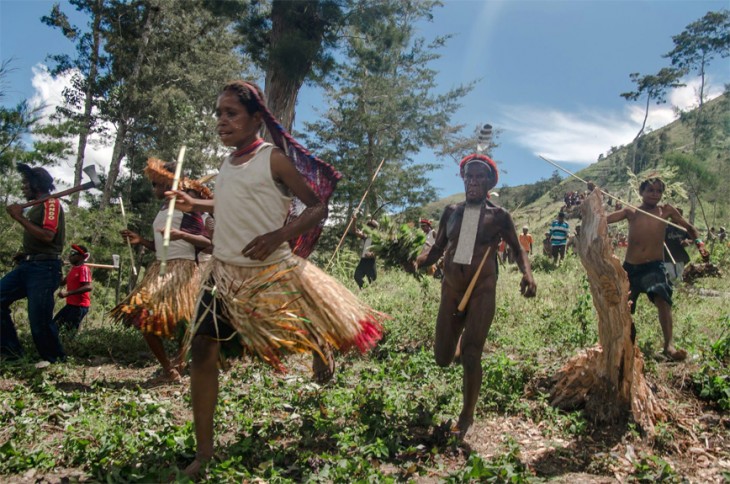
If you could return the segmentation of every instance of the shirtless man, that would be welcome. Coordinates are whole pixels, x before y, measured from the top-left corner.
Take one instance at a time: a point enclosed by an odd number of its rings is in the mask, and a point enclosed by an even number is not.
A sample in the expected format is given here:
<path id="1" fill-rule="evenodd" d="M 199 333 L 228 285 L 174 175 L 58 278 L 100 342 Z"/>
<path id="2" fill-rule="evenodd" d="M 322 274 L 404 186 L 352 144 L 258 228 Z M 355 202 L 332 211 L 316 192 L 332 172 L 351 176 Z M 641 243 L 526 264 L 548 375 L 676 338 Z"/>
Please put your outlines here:
<path id="1" fill-rule="evenodd" d="M 658 316 L 664 339 L 664 355 L 675 361 L 683 361 L 687 355 L 686 350 L 674 348 L 673 339 L 672 300 L 672 287 L 668 279 L 663 261 L 664 237 L 667 224 L 630 207 L 625 207 L 607 215 L 607 222 L 611 224 L 625 219 L 629 222 L 628 245 L 623 266 L 629 277 L 630 286 L 631 312 L 635 312 L 636 302 L 641 292 L 645 293 L 658 309 Z M 665 220 L 669 220 L 685 228 L 691 239 L 698 240 L 698 231 L 684 219 L 677 209 L 668 204 L 658 205 L 665 189 L 665 183 L 659 178 L 651 178 L 642 182 L 639 189 L 642 203 L 638 208 Z"/>
<path id="2" fill-rule="evenodd" d="M 497 276 L 496 250 L 501 236 L 516 255 L 517 264 L 523 275 L 520 285 L 521 293 L 526 297 L 535 297 L 536 286 L 531 273 L 528 257 L 520 245 L 513 222 L 508 212 L 487 202 L 488 191 L 497 184 L 498 175 L 495 163 L 486 156 L 473 154 L 466 157 L 461 161 L 460 166 L 465 188 L 465 202 L 448 206 L 442 215 L 436 240 L 430 251 L 420 255 L 416 261 L 416 267 L 428 266 L 434 263 L 444 254 L 444 277 L 442 283 L 441 301 L 436 324 L 435 347 L 435 358 L 438 366 L 449 366 L 454 360 L 458 344 L 460 348 L 460 359 L 464 369 L 463 386 L 463 406 L 455 431 L 462 440 L 472 423 L 482 380 L 481 357 L 490 326 L 495 313 L 495 299 Z M 480 273 L 464 314 L 458 313 L 458 306 L 487 249 L 491 251 Z M 457 262 L 463 258 L 463 250 L 458 250 L 460 242 L 470 247 L 469 233 L 475 238 L 469 262 Z M 474 224 L 462 231 L 462 221 L 472 218 Z"/>

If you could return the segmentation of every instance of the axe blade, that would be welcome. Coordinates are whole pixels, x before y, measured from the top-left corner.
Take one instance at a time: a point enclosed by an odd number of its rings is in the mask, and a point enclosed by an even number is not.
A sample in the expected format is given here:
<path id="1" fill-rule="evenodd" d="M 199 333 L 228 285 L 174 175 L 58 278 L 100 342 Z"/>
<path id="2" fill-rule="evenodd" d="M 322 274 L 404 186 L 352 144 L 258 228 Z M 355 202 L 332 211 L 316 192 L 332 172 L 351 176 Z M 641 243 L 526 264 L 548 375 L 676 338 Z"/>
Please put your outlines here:
<path id="1" fill-rule="evenodd" d="M 96 187 L 100 186 L 101 182 L 96 172 L 95 165 L 92 164 L 87 166 L 82 169 L 86 173 L 90 180 L 90 183 L 92 183 L 92 187 Z"/>

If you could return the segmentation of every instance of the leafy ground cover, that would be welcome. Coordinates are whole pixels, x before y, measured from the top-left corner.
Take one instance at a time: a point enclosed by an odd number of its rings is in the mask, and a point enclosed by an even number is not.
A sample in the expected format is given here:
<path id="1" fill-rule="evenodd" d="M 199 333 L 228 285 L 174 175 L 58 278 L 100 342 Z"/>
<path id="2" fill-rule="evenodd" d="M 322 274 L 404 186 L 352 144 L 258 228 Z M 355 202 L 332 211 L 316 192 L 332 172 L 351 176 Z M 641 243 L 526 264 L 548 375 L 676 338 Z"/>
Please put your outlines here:
<path id="1" fill-rule="evenodd" d="M 547 480 L 566 482 L 664 481 L 719 482 L 730 479 L 730 418 L 726 413 L 730 399 L 730 304 L 726 279 L 701 279 L 693 286 L 681 286 L 675 293 L 676 342 L 691 353 L 688 361 L 677 365 L 654 358 L 661 347 L 661 333 L 655 310 L 645 298 L 640 299 L 636 317 L 638 340 L 646 359 L 648 380 L 666 407 L 668 418 L 650 439 L 633 425 L 607 427 L 594 424 L 580 412 L 564 413 L 549 406 L 542 382 L 581 348 L 597 342 L 596 323 L 584 271 L 574 257 L 557 269 L 539 255 L 534 262 L 539 297 L 529 301 L 519 296 L 516 267 L 502 267 L 498 285 L 498 309 L 483 356 L 484 381 L 476 422 L 463 444 L 455 442 L 448 431 L 461 406 L 461 368 L 437 368 L 432 357 L 433 331 L 439 296 L 439 282 L 429 278 L 418 280 L 399 271 L 382 271 L 376 283 L 359 294 L 373 306 L 392 315 L 384 340 L 369 356 L 338 356 L 336 379 L 324 388 L 311 382 L 308 355 L 288 358 L 289 373 L 276 375 L 257 361 L 239 360 L 223 373 L 216 425 L 219 453 L 206 474 L 212 482 L 270 481 L 275 482 L 521 482 Z M 70 361 L 41 370 L 34 369 L 32 358 L 18 364 L 0 364 L 0 479 L 5 482 L 156 482 L 182 478 L 178 473 L 193 457 L 194 444 L 187 376 L 182 384 L 156 386 L 149 381 L 157 368 L 136 331 L 107 323 L 98 304 L 78 336 L 65 339 Z M 356 292 L 349 265 L 345 256 L 334 270 Z M 21 305 L 15 311 L 26 348 L 32 347 Z"/>

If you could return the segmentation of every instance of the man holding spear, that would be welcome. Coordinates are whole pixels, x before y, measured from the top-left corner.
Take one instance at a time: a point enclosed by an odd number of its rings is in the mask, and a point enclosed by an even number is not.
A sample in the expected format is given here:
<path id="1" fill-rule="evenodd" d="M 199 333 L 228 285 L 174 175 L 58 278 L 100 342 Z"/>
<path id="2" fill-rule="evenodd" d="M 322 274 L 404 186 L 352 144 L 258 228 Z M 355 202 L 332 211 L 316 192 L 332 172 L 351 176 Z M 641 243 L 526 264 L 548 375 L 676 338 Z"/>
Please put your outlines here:
<path id="1" fill-rule="evenodd" d="M 607 224 L 615 223 L 625 219 L 629 221 L 629 237 L 627 251 L 623 267 L 627 273 L 630 284 L 631 312 L 634 313 L 638 297 L 643 291 L 656 306 L 664 338 L 664 355 L 674 361 L 686 360 L 687 352 L 682 349 L 676 349 L 673 344 L 672 295 L 672 286 L 668 280 L 663 260 L 664 239 L 666 227 L 670 226 L 687 232 L 688 236 L 693 239 L 704 261 L 709 261 L 710 256 L 699 237 L 699 232 L 683 218 L 677 209 L 668 204 L 659 206 L 666 185 L 658 176 L 643 181 L 638 189 L 643 203 L 638 207 L 632 206 L 604 190 L 600 190 L 602 194 L 616 201 L 616 211 L 606 216 Z M 571 176 L 587 184 L 591 183 L 543 156 L 539 157 L 545 161 Z"/>
<path id="2" fill-rule="evenodd" d="M 501 236 L 516 255 L 517 264 L 523 275 L 520 285 L 521 293 L 526 297 L 535 297 L 536 285 L 532 276 L 528 257 L 519 244 L 515 226 L 508 212 L 487 202 L 489 190 L 496 186 L 498 178 L 497 167 L 488 156 L 474 153 L 461 160 L 460 169 L 465 188 L 465 202 L 448 206 L 442 215 L 436 240 L 430 251 L 419 256 L 416 261 L 416 267 L 431 266 L 445 253 L 441 299 L 436 325 L 435 356 L 437 365 L 449 366 L 458 352 L 464 369 L 463 386 L 463 407 L 454 431 L 462 440 L 472 424 L 482 379 L 481 355 L 495 311 L 497 271 L 496 250 Z"/>
<path id="3" fill-rule="evenodd" d="M 643 203 L 637 208 L 625 207 L 606 216 L 608 224 L 627 219 L 629 224 L 628 246 L 623 266 L 628 276 L 630 284 L 630 299 L 632 303 L 631 312 L 635 313 L 636 301 L 641 293 L 645 293 L 658 310 L 658 315 L 664 338 L 663 355 L 675 361 L 683 361 L 688 354 L 685 350 L 675 348 L 673 343 L 672 286 L 668 279 L 663 260 L 663 255 L 666 221 L 670 220 L 685 230 L 690 238 L 700 246 L 699 235 L 696 229 L 684 219 L 677 209 L 668 204 L 659 206 L 665 187 L 664 182 L 658 178 L 650 178 L 640 183 L 639 192 Z"/>

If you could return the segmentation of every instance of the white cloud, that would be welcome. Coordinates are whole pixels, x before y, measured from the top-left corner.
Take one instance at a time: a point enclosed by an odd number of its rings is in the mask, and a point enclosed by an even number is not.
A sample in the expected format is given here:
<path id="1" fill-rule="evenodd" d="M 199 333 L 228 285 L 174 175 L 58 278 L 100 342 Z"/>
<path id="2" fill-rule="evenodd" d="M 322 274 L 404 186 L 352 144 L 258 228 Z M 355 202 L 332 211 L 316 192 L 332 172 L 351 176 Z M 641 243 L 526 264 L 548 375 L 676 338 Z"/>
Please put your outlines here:
<path id="1" fill-rule="evenodd" d="M 40 124 L 46 124 L 50 122 L 50 117 L 55 111 L 57 106 L 63 104 L 63 91 L 71 82 L 71 74 L 56 78 L 52 77 L 45 65 L 39 64 L 32 68 L 33 76 L 31 82 L 36 92 L 28 102 L 33 106 L 42 107 Z M 113 148 L 110 144 L 108 147 L 98 135 L 92 135 L 87 142 L 84 165 L 96 164 L 98 173 L 108 172 Z M 69 140 L 74 151 L 74 155 L 67 159 L 63 160 L 57 165 L 48 167 L 49 172 L 57 182 L 56 187 L 58 191 L 71 187 L 74 177 L 75 153 L 78 145 L 78 137 Z M 32 141 L 36 141 L 36 137 L 31 137 Z"/>
<path id="2" fill-rule="evenodd" d="M 511 138 L 537 155 L 542 155 L 550 159 L 587 164 L 595 163 L 600 153 L 605 153 L 613 146 L 621 146 L 631 142 L 641 127 L 645 113 L 643 103 L 633 103 L 628 105 L 620 112 L 611 113 L 597 109 L 578 112 L 569 112 L 549 107 L 529 106 L 525 105 L 513 106 L 505 106 L 501 109 L 503 119 L 498 123 L 504 131 L 503 136 Z M 687 86 L 671 90 L 667 97 L 667 103 L 661 105 L 651 104 L 646 126 L 647 131 L 656 130 L 676 120 L 675 107 L 685 111 L 696 106 L 699 89 L 699 80 L 687 81 Z M 712 86 L 706 95 L 709 100 L 722 94 L 722 88 Z"/>

